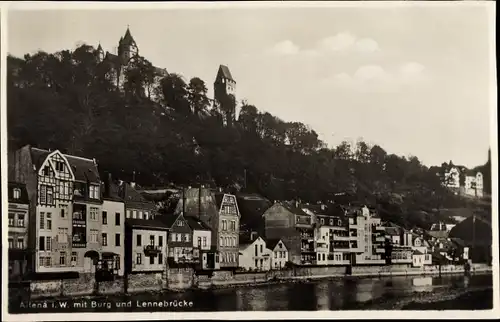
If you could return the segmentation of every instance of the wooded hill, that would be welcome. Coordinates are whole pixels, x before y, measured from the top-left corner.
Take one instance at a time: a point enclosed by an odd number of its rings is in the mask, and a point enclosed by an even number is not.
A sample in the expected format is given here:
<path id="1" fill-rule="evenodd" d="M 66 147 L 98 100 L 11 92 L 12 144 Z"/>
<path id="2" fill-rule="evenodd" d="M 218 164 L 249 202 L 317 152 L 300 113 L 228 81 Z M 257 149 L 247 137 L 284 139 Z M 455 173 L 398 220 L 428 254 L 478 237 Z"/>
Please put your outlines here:
<path id="1" fill-rule="evenodd" d="M 352 194 L 358 201 L 377 204 L 384 216 L 406 226 L 424 226 L 436 218 L 433 210 L 448 207 L 454 208 L 465 206 L 465 201 L 454 196 L 441 186 L 440 175 L 441 167 L 426 168 L 415 155 L 409 158 L 388 153 L 381 147 L 359 142 L 353 147 L 346 141 L 333 149 L 327 148 L 314 130 L 299 122 L 282 120 L 247 103 L 242 107 L 238 120 L 230 126 L 225 126 L 222 121 L 227 110 L 211 108 L 205 82 L 197 77 L 187 81 L 179 74 L 172 73 L 161 78 L 151 63 L 142 58 L 137 60 L 126 70 L 123 90 L 118 90 L 112 79 L 112 64 L 100 63 L 93 47 L 83 45 L 72 51 L 66 50 L 52 54 L 41 52 L 21 58 L 9 56 L 7 61 L 8 143 L 11 151 L 27 144 L 48 149 L 59 149 L 65 153 L 94 158 L 98 161 L 100 171 L 107 171 L 124 180 L 130 180 L 134 171 L 139 185 L 194 185 L 201 182 L 227 188 L 242 187 L 242 191 L 257 193 L 271 200 L 299 199 L 313 203 L 334 199 L 336 193 L 345 192 Z"/>

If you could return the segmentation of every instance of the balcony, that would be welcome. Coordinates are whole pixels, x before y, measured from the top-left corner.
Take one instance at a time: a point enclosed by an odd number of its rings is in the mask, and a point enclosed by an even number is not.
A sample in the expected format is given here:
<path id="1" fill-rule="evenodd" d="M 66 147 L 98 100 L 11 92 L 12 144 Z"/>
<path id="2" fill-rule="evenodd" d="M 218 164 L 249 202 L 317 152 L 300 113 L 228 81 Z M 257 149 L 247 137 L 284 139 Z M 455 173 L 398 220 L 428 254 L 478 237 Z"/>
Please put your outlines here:
<path id="1" fill-rule="evenodd" d="M 385 241 L 385 237 L 381 236 L 373 238 L 374 241 L 377 242 L 383 242 Z"/>
<path id="2" fill-rule="evenodd" d="M 146 256 L 153 256 L 158 254 L 162 252 L 162 247 L 160 246 L 150 245 L 146 245 L 144 248 L 144 252 Z"/>
<path id="3" fill-rule="evenodd" d="M 302 247 L 301 250 L 302 253 L 315 253 L 315 250 L 312 248 L 306 247 Z"/>
<path id="4" fill-rule="evenodd" d="M 346 236 L 334 235 L 334 238 L 333 239 L 337 241 L 350 241 L 351 239 L 351 237 L 350 236 Z"/>
<path id="5" fill-rule="evenodd" d="M 385 254 L 385 248 L 376 248 L 375 251 L 375 253 L 380 254 Z"/>

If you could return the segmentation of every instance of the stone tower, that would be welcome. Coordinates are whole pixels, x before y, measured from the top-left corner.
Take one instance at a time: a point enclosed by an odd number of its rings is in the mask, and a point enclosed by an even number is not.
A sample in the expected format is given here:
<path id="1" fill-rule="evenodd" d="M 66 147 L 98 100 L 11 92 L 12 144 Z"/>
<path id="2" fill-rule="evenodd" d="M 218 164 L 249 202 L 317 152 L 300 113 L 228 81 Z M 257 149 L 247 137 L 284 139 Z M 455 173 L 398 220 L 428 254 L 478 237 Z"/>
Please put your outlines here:
<path id="1" fill-rule="evenodd" d="M 217 108 L 221 111 L 224 117 L 224 122 L 227 126 L 231 126 L 237 118 L 237 111 L 238 105 L 235 94 L 236 90 L 236 82 L 233 78 L 231 73 L 228 67 L 224 65 L 220 65 L 214 84 L 214 103 Z"/>
<path id="2" fill-rule="evenodd" d="M 139 51 L 137 45 L 130 32 L 129 28 L 128 26 L 125 34 L 124 37 L 120 38 L 118 49 L 118 55 L 121 59 L 123 64 L 127 65 L 131 58 L 133 58 L 139 55 Z"/>
<path id="3" fill-rule="evenodd" d="M 96 52 L 98 62 L 102 62 L 103 61 L 105 57 L 105 53 L 100 43 L 99 44 L 97 48 L 95 54 Z"/>

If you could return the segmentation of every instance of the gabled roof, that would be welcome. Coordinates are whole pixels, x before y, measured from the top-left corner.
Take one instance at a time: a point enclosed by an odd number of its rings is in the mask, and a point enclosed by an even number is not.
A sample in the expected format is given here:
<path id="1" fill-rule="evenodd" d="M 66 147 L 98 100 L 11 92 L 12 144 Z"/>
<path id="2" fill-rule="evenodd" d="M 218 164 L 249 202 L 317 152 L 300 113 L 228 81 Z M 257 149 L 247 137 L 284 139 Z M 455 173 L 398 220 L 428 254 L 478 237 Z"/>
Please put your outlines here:
<path id="1" fill-rule="evenodd" d="M 211 229 L 204 223 L 198 219 L 194 217 L 190 216 L 186 216 L 183 218 L 185 218 L 188 224 L 192 230 L 200 230 L 211 231 Z"/>
<path id="2" fill-rule="evenodd" d="M 28 204 L 29 204 L 29 199 L 25 184 L 14 182 L 8 182 L 8 199 L 9 203 Z M 20 189 L 20 198 L 16 199 L 13 198 L 13 193 L 15 188 Z"/>
<path id="3" fill-rule="evenodd" d="M 282 239 L 266 239 L 266 247 L 272 250 L 277 246 L 280 241 L 281 241 L 284 246 L 288 249 L 287 245 L 285 243 Z"/>
<path id="4" fill-rule="evenodd" d="M 95 183 L 100 183 L 100 179 L 97 167 L 93 160 L 81 157 L 71 155 L 63 154 L 68 161 L 72 169 L 76 181 L 79 181 Z M 52 152 L 47 150 L 31 147 L 30 151 L 31 153 L 32 161 L 38 171 L 47 157 Z"/>
<path id="5" fill-rule="evenodd" d="M 221 64 L 219 68 L 219 74 L 220 74 L 224 77 L 232 81 L 234 81 L 234 80 L 228 67 L 224 65 Z"/>
<path id="6" fill-rule="evenodd" d="M 183 219 L 187 219 L 181 214 L 168 214 L 164 215 L 160 215 L 156 217 L 158 221 L 161 221 L 166 227 L 170 229 L 179 218 L 182 217 Z"/>
<path id="7" fill-rule="evenodd" d="M 287 201 L 283 201 L 279 202 L 282 206 L 292 213 L 296 215 L 308 216 L 310 215 L 305 212 L 304 212 L 300 206 L 300 204 L 298 208 L 293 202 Z"/>
<path id="8" fill-rule="evenodd" d="M 135 219 L 131 218 L 126 218 L 125 221 L 126 225 L 135 228 L 153 229 L 162 230 L 168 230 L 168 227 L 162 222 L 158 220 Z"/>

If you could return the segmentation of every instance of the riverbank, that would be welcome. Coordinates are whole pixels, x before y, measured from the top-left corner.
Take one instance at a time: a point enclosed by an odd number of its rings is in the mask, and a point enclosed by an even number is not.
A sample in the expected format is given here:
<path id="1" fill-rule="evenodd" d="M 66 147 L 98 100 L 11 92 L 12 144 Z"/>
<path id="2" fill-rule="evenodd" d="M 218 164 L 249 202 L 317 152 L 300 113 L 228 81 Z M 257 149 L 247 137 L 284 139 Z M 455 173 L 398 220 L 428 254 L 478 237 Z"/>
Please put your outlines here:
<path id="1" fill-rule="evenodd" d="M 416 292 L 403 297 L 376 299 L 357 304 L 356 310 L 458 310 L 481 309 L 491 309 L 493 306 L 493 288 L 490 286 L 478 286 L 465 289 L 453 289 L 449 287 L 434 288 L 432 291 Z"/>

